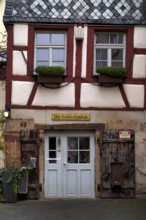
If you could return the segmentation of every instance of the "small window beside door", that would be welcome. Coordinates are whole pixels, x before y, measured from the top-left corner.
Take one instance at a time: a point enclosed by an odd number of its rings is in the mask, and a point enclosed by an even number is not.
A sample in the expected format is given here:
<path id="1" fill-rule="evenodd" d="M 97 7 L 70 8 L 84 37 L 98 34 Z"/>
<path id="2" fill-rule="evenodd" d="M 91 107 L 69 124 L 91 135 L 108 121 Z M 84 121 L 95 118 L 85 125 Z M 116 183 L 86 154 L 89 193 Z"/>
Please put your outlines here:
<path id="1" fill-rule="evenodd" d="M 57 148 L 56 145 L 56 137 L 50 137 L 49 140 L 49 146 L 48 153 L 49 163 L 56 163 Z"/>

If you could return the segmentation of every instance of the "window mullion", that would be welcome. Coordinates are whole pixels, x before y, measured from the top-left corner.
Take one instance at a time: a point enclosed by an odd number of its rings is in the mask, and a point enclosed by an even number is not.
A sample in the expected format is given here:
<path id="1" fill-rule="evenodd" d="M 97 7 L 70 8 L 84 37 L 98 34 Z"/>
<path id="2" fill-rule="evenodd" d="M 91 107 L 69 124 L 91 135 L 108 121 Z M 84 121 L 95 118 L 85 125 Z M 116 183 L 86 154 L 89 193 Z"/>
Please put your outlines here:
<path id="1" fill-rule="evenodd" d="M 79 143 L 80 145 L 79 141 L 80 141 L 78 136 L 78 165 L 80 162 L 80 152 Z"/>
<path id="2" fill-rule="evenodd" d="M 124 68 L 126 64 L 125 59 L 126 61 L 125 56 L 125 51 L 126 51 L 124 47 L 123 49 L 123 66 Z"/>
<path id="3" fill-rule="evenodd" d="M 111 48 L 108 48 L 108 58 L 107 63 L 108 61 L 107 66 L 111 66 L 111 61 L 112 57 L 111 59 L 112 54 L 111 56 L 112 52 L 111 54 Z"/>
<path id="4" fill-rule="evenodd" d="M 52 60 L 53 58 L 52 53 L 53 51 L 51 46 L 49 49 L 49 66 L 53 66 L 53 64 Z"/>

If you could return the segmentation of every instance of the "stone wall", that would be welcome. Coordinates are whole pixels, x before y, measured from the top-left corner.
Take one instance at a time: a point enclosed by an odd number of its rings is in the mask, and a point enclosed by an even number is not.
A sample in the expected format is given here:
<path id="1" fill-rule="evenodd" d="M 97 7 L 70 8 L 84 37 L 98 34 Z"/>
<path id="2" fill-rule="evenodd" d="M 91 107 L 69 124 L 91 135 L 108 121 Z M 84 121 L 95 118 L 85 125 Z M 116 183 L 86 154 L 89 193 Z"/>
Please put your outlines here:
<path id="1" fill-rule="evenodd" d="M 136 195 L 140 194 L 143 195 L 146 193 L 146 133 L 145 116 L 145 112 L 130 112 L 96 111 L 98 112 L 92 111 L 84 111 L 84 113 L 91 113 L 91 122 L 84 122 L 87 127 L 87 123 L 101 123 L 105 124 L 105 129 L 133 129 L 135 132 L 135 167 Z M 29 110 L 25 112 L 23 111 L 16 111 L 12 116 L 14 119 L 8 119 L 6 125 L 6 132 L 7 136 L 6 139 L 7 165 L 12 165 L 12 154 L 17 150 L 17 161 L 16 165 L 19 166 L 20 164 L 20 146 L 19 133 L 21 129 L 33 129 L 42 125 L 45 126 L 46 130 L 48 125 L 50 130 L 51 125 L 60 125 L 73 123 L 75 124 L 80 122 L 51 121 L 51 114 L 57 111 L 41 111 Z M 40 132 L 40 144 L 41 142 L 39 153 L 39 174 L 40 192 L 40 196 L 43 197 L 44 193 L 44 143 L 45 131 L 43 128 Z M 100 196 L 100 150 L 98 141 L 101 139 L 100 132 L 96 132 L 96 150 L 95 155 L 96 153 L 95 166 L 95 187 L 96 197 Z M 22 119 L 20 120 L 15 119 L 19 114 Z M 64 113 L 68 113 L 71 111 L 64 111 Z M 76 111 L 76 113 L 80 113 L 80 111 Z M 34 118 L 32 119 L 26 119 L 28 118 Z"/>

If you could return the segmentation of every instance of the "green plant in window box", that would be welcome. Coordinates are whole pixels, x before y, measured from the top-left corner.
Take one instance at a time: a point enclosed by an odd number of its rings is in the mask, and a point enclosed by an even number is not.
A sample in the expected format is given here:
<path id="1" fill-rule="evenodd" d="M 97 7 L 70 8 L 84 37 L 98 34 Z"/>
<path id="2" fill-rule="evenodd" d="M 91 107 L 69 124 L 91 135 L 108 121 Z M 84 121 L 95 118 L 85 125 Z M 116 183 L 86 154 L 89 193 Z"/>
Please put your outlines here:
<path id="1" fill-rule="evenodd" d="M 54 84 L 58 83 L 57 84 L 61 83 L 62 77 L 64 75 L 65 71 L 64 67 L 60 66 L 37 66 L 35 69 L 35 71 L 38 75 L 38 82 L 41 83 L 56 83 Z"/>
<path id="2" fill-rule="evenodd" d="M 121 84 L 126 76 L 126 69 L 123 67 L 100 67 L 96 69 L 96 71 L 99 75 L 99 83 L 104 84 Z"/>

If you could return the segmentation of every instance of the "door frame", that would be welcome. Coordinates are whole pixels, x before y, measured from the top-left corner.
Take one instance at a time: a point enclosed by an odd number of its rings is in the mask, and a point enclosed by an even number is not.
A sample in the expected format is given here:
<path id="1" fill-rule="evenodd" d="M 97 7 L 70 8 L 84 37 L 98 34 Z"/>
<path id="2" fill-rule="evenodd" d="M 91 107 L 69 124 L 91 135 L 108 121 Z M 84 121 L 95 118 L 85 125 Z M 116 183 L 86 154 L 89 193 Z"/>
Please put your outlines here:
<path id="1" fill-rule="evenodd" d="M 61 137 L 63 144 L 64 142 L 64 141 L 67 137 L 68 136 L 73 136 L 80 137 L 88 136 L 91 138 L 91 142 L 90 143 L 92 148 L 90 148 L 90 153 L 94 154 L 90 156 L 91 160 L 91 167 L 92 167 L 91 171 L 93 176 L 92 179 L 93 183 L 92 181 L 92 197 L 89 198 L 95 198 L 95 186 L 94 188 L 95 183 L 95 131 L 91 130 L 87 131 L 86 130 L 78 131 L 79 130 L 67 131 L 68 130 L 61 131 L 53 130 L 55 131 L 50 131 L 45 133 L 44 151 L 45 169 L 44 175 L 45 173 L 44 180 L 44 194 L 46 198 L 50 198 L 47 195 L 47 191 L 48 183 L 47 179 L 48 165 L 46 158 L 47 152 L 47 138 L 50 137 L 56 137 L 56 139 L 59 135 Z M 66 191 L 65 188 L 64 189 L 66 183 L 64 183 L 65 175 L 65 170 L 64 165 L 65 161 L 64 156 L 64 149 L 61 150 L 60 154 L 62 158 L 61 170 L 61 176 L 60 174 L 61 182 L 61 194 L 59 197 L 55 197 L 57 198 L 61 197 L 62 198 L 68 198 L 65 191 Z M 80 197 L 78 197 L 76 198 L 80 198 Z M 66 148 L 67 150 L 67 145 Z M 62 145 L 61 147 L 63 147 Z M 93 147 L 94 149 L 92 149 Z"/>

